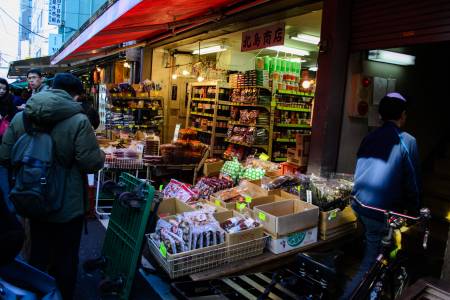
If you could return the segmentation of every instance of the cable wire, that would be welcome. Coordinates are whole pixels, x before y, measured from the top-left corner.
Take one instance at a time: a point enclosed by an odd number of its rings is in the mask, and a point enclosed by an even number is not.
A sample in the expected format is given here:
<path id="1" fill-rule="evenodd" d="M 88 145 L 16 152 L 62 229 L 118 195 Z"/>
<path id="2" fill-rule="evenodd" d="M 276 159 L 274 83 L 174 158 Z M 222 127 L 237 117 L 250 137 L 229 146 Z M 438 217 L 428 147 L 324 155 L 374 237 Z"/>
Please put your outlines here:
<path id="1" fill-rule="evenodd" d="M 48 38 L 37 33 L 28 28 L 19 22 L 15 19 L 7 12 L 1 7 L 0 6 L 0 10 L 4 12 L 7 16 L 21 27 L 25 29 L 31 33 L 44 39 L 48 40 Z"/>

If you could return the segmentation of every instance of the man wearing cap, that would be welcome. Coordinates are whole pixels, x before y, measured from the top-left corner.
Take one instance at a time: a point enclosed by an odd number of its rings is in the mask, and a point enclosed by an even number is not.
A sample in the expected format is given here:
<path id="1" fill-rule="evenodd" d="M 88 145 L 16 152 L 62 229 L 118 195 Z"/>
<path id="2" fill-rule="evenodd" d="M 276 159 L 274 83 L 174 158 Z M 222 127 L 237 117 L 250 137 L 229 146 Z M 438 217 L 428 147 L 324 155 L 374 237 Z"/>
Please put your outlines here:
<path id="1" fill-rule="evenodd" d="M 75 101 L 83 92 L 83 87 L 80 80 L 70 73 L 60 73 L 55 76 L 52 88 L 33 95 L 27 103 L 24 111 L 16 114 L 3 138 L 3 142 L 0 147 L 0 163 L 7 164 L 10 160 L 12 148 L 21 135 L 25 133 L 23 114 L 25 114 L 33 127 L 49 131 L 54 142 L 55 158 L 61 166 L 65 167 L 64 190 L 64 196 L 61 209 L 43 218 L 30 219 L 30 226 L 31 248 L 30 263 L 36 267 L 54 276 L 64 299 L 72 299 L 77 276 L 78 264 L 78 255 L 85 212 L 88 208 L 87 199 L 87 191 L 85 182 L 86 174 L 94 173 L 104 166 L 104 154 L 99 147 L 92 127 L 80 104 Z"/>
<path id="2" fill-rule="evenodd" d="M 354 178 L 354 187 L 353 194 L 360 202 L 373 207 L 400 212 L 407 210 L 414 213 L 418 210 L 420 203 L 419 159 L 416 139 L 400 129 L 405 125 L 406 117 L 407 102 L 403 96 L 398 93 L 389 93 L 380 101 L 379 113 L 383 121 L 383 125 L 366 136 L 363 140 L 357 153 L 357 161 Z M 381 241 L 385 233 L 384 214 L 363 208 L 357 203 L 353 203 L 353 208 L 364 227 L 366 244 L 365 254 L 358 271 L 352 280 L 346 287 L 342 299 L 348 299 L 353 291 L 373 264 L 381 249 Z"/>

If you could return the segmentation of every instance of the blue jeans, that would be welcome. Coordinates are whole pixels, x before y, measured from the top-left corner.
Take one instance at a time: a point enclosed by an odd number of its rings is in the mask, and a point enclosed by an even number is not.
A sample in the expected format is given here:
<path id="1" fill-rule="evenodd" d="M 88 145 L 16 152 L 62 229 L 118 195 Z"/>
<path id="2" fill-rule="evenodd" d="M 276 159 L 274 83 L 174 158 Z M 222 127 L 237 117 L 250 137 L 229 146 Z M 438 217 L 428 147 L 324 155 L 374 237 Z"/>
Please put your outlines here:
<path id="1" fill-rule="evenodd" d="M 0 190 L 3 196 L 3 198 L 9 210 L 14 213 L 15 212 L 15 208 L 13 204 L 9 199 L 9 195 L 10 189 L 9 182 L 8 169 L 3 166 L 0 165 Z"/>
<path id="2" fill-rule="evenodd" d="M 386 233 L 386 227 L 385 223 L 363 216 L 358 216 L 359 219 L 364 226 L 365 234 L 365 251 L 364 256 L 361 262 L 357 272 L 351 281 L 347 282 L 347 283 L 344 289 L 344 292 L 340 299 L 349 299 L 352 294 L 354 290 L 363 279 L 366 273 L 371 267 L 375 262 L 377 257 L 381 250 L 381 241 L 383 237 Z"/>

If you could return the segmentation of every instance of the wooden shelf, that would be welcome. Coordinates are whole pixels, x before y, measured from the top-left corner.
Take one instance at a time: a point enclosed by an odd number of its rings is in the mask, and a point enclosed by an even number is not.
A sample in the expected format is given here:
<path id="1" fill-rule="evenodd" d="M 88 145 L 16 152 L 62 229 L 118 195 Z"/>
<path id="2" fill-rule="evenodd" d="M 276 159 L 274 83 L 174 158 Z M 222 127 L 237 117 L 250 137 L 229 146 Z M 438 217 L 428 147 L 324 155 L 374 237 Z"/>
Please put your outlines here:
<path id="1" fill-rule="evenodd" d="M 136 100 L 159 101 L 163 100 L 163 98 L 161 97 L 124 97 L 110 96 L 110 99 L 113 100 L 125 100 L 129 101 L 132 100 Z"/>
<path id="2" fill-rule="evenodd" d="M 228 140 L 230 139 L 225 139 L 225 141 L 230 143 L 239 145 L 251 148 L 261 148 L 266 150 L 267 152 L 268 146 L 269 145 L 259 145 L 253 144 L 253 145 L 245 143 L 238 142 L 232 141 Z"/>
<path id="3" fill-rule="evenodd" d="M 307 113 L 311 112 L 311 109 L 299 108 L 295 107 L 291 107 L 279 105 L 278 106 L 277 104 L 276 109 L 281 110 L 287 111 L 304 112 L 309 112 Z"/>
<path id="4" fill-rule="evenodd" d="M 243 124 L 237 121 L 229 121 L 228 125 L 241 126 L 253 127 L 262 128 L 267 128 L 265 129 L 269 128 L 269 125 L 257 125 L 257 124 L 255 125 Z"/>
<path id="5" fill-rule="evenodd" d="M 161 107 L 144 108 L 118 108 L 116 107 L 112 109 L 115 111 L 122 111 L 127 110 L 136 111 L 140 110 L 149 111 L 154 111 L 163 110 L 163 108 Z"/>
<path id="6" fill-rule="evenodd" d="M 196 112 L 192 112 L 191 110 L 190 114 L 193 115 L 195 115 L 207 117 L 211 117 L 215 116 L 212 114 L 204 113 Z"/>
<path id="7" fill-rule="evenodd" d="M 272 160 L 275 162 L 286 162 L 287 160 L 288 159 L 284 157 L 282 158 L 276 158 Z"/>
<path id="8" fill-rule="evenodd" d="M 311 129 L 311 126 L 310 125 L 302 124 L 289 124 L 281 123 L 277 123 L 276 125 L 277 127 L 292 128 L 298 128 Z"/>
<path id="9" fill-rule="evenodd" d="M 207 130 L 203 130 L 199 128 L 191 127 L 191 129 L 192 129 L 199 132 L 205 133 L 212 134 L 212 132 Z"/>
<path id="10" fill-rule="evenodd" d="M 285 143 L 296 143 L 296 139 L 280 138 L 279 138 L 275 140 L 276 142 Z"/>
<path id="11" fill-rule="evenodd" d="M 306 97 L 314 98 L 316 96 L 313 94 L 307 93 L 294 91 L 286 90 L 277 90 L 276 94 L 283 95 L 297 96 Z"/>
<path id="12" fill-rule="evenodd" d="M 213 98 L 193 98 L 190 100 L 194 101 L 203 102 L 215 102 L 215 99 Z"/>

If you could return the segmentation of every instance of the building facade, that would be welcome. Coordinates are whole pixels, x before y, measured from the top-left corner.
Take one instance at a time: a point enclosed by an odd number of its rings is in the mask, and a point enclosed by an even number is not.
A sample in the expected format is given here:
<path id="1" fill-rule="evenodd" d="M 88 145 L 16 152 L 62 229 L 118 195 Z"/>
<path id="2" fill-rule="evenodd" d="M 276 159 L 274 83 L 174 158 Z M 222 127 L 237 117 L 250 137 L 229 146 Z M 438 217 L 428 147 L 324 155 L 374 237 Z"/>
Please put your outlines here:
<path id="1" fill-rule="evenodd" d="M 30 53 L 30 31 L 24 28 L 31 28 L 32 12 L 32 0 L 20 0 L 19 19 L 19 23 L 25 27 L 19 26 L 18 52 L 18 56 L 21 60 L 31 56 Z"/>

